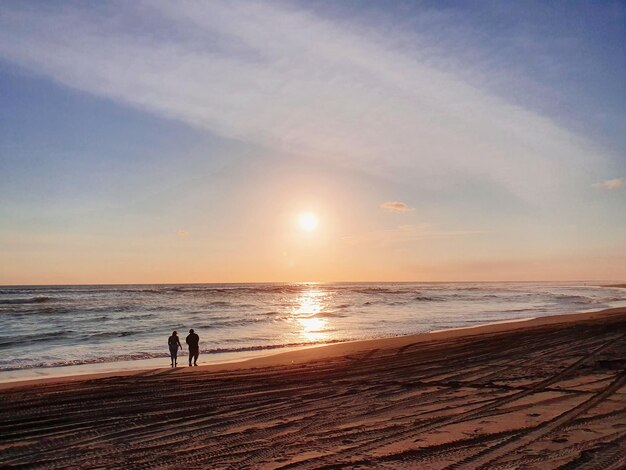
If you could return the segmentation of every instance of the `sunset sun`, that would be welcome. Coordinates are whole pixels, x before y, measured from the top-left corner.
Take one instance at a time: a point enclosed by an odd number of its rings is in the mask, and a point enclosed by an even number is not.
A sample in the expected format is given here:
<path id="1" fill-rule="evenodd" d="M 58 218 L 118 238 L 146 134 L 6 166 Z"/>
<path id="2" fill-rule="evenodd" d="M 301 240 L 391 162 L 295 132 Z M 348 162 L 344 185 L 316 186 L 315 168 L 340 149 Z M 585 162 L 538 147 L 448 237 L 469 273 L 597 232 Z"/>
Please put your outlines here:
<path id="1" fill-rule="evenodd" d="M 319 223 L 317 215 L 311 212 L 304 212 L 298 215 L 298 221 L 300 228 L 306 231 L 312 231 L 316 229 Z"/>

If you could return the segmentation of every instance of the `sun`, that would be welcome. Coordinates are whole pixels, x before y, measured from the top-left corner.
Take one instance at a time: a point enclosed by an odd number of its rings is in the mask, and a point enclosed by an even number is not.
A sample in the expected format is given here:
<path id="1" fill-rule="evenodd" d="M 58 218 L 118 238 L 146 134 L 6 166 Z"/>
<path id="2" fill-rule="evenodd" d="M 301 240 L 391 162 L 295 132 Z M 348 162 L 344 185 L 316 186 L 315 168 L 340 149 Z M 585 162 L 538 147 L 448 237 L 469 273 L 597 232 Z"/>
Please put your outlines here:
<path id="1" fill-rule="evenodd" d="M 319 220 L 315 213 L 309 212 L 304 212 L 299 214 L 298 221 L 301 229 L 307 231 L 311 231 L 316 229 L 319 223 Z"/>

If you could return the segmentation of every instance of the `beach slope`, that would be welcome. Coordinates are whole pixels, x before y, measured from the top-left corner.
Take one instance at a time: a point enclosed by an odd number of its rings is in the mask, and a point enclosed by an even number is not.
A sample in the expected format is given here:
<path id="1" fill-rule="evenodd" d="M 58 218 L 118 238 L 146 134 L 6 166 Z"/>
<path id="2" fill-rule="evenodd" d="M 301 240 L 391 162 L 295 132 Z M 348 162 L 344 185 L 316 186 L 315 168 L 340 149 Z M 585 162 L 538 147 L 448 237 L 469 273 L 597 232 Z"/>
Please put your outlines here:
<path id="1" fill-rule="evenodd" d="M 0 392 L 0 466 L 44 466 L 48 468 L 75 467 L 299 468 L 583 468 L 622 469 L 626 463 L 626 309 L 613 309 L 597 313 L 569 315 L 431 334 L 344 344 L 293 352 L 236 364 L 176 370 L 162 369 L 131 373 L 5 385 Z"/>

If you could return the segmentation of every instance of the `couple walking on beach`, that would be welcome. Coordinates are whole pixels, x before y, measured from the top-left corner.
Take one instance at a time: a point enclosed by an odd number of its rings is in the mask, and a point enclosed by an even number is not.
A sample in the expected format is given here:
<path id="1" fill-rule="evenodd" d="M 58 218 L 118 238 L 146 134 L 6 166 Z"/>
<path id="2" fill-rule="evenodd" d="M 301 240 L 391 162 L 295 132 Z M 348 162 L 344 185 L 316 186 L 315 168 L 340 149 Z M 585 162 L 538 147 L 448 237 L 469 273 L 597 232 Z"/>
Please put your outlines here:
<path id="1" fill-rule="evenodd" d="M 199 355 L 199 336 L 194 331 L 194 329 L 189 329 L 189 335 L 185 338 L 189 348 L 189 366 L 192 366 L 192 358 L 193 360 L 193 365 L 197 367 L 197 362 Z M 177 332 L 173 331 L 172 335 L 168 339 L 168 343 L 171 359 L 171 366 L 173 367 L 177 366 L 177 356 L 179 347 L 182 351 L 182 347 Z"/>

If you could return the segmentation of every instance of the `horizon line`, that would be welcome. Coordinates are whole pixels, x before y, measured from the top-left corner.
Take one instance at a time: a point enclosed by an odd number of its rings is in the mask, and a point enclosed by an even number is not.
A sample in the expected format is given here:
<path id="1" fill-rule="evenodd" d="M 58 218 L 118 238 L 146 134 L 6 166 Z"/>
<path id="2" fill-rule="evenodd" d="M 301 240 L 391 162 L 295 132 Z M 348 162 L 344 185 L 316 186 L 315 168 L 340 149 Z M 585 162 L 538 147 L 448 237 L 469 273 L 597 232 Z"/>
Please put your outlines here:
<path id="1" fill-rule="evenodd" d="M 231 282 L 170 282 L 148 283 L 94 283 L 76 284 L 72 283 L 50 284 L 0 284 L 0 288 L 39 287 L 81 287 L 104 286 L 168 286 L 197 285 L 234 285 L 257 284 L 289 284 L 293 285 L 330 284 L 431 284 L 458 283 L 546 283 L 550 282 L 559 283 L 563 283 L 567 282 L 572 283 L 582 282 L 587 283 L 618 283 L 626 282 L 626 280 L 594 279 L 554 280 L 547 280 L 472 280 L 426 281 L 422 280 L 400 281 L 386 280 L 388 281 L 360 281 L 356 280 L 352 281 L 253 281 Z"/>

